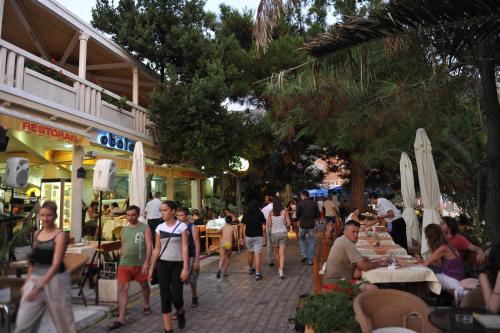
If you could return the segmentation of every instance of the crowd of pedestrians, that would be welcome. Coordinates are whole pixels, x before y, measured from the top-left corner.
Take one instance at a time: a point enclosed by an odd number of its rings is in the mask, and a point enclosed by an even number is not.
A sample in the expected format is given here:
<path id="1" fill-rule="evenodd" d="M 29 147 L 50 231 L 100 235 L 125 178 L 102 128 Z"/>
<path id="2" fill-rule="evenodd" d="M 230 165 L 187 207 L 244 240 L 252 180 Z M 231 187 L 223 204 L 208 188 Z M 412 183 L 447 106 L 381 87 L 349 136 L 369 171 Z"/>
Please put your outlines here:
<path id="1" fill-rule="evenodd" d="M 185 284 L 189 284 L 192 292 L 191 307 L 198 307 L 197 281 L 200 269 L 200 233 L 197 226 L 203 221 L 197 210 L 190 215 L 189 209 L 181 207 L 174 201 L 161 201 L 161 194 L 156 192 L 142 213 L 139 207 L 132 205 L 126 207 L 125 212 L 128 225 L 121 230 L 121 254 L 117 274 L 119 289 L 118 316 L 109 323 L 108 329 L 113 330 L 126 325 L 129 284 L 134 281 L 141 286 L 143 298 L 143 316 L 151 315 L 150 302 L 150 285 L 159 284 L 163 325 L 165 332 L 172 332 L 174 319 L 179 329 L 185 328 L 186 322 L 183 290 Z M 257 282 L 263 280 L 261 254 L 266 247 L 268 266 L 277 266 L 277 277 L 285 280 L 285 269 L 286 249 L 289 244 L 289 232 L 295 232 L 299 239 L 303 263 L 312 265 L 314 253 L 314 233 L 318 219 L 332 222 L 338 214 L 338 206 L 327 199 L 320 208 L 309 196 L 309 192 L 303 191 L 299 203 L 293 200 L 284 205 L 280 197 L 265 196 L 263 208 L 257 200 L 250 200 L 242 216 L 238 217 L 229 210 L 224 210 L 226 225 L 221 229 L 220 254 L 216 278 L 227 278 L 233 246 L 237 242 L 247 247 L 248 273 L 254 275 Z M 66 245 L 66 235 L 54 225 L 57 217 L 57 205 L 52 202 L 45 202 L 39 212 L 42 229 L 36 233 L 27 279 L 18 316 L 16 332 L 20 333 L 36 331 L 46 308 L 59 332 L 75 332 L 74 318 L 71 309 L 71 299 L 69 277 L 63 262 Z M 141 214 L 147 219 L 147 224 L 139 222 Z M 88 215 L 92 219 L 93 210 L 92 206 Z M 242 232 L 238 233 L 239 228 L 233 224 L 238 222 Z M 205 218 L 211 213 L 206 209 Z"/>

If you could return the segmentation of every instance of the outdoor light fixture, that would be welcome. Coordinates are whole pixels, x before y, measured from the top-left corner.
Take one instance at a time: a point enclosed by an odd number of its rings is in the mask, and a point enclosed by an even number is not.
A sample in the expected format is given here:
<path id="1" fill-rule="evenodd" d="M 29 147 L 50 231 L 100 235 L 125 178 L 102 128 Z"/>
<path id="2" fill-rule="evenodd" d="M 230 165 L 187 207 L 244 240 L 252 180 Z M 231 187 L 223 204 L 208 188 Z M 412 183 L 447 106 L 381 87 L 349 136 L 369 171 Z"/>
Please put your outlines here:
<path id="1" fill-rule="evenodd" d="M 240 172 L 244 172 L 248 170 L 249 168 L 249 161 L 241 157 L 235 157 L 235 160 L 236 158 L 238 162 L 236 162 L 230 161 L 229 164 L 230 168 L 235 171 Z"/>
<path id="2" fill-rule="evenodd" d="M 228 171 L 224 170 L 223 173 L 224 174 L 228 174 Z"/>
<path id="3" fill-rule="evenodd" d="M 74 147 L 73 146 L 72 144 L 64 144 L 64 147 L 69 149 L 70 148 Z"/>
<path id="4" fill-rule="evenodd" d="M 205 166 L 201 166 L 201 170 L 205 170 Z"/>

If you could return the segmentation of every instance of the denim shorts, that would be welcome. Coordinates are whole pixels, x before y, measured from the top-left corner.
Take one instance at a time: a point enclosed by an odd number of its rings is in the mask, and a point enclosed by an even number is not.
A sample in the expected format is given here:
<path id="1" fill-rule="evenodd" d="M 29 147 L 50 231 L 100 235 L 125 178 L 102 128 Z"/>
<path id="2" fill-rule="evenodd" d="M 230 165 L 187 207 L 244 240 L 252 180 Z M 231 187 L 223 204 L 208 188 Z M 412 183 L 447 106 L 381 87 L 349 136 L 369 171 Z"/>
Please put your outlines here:
<path id="1" fill-rule="evenodd" d="M 248 251 L 251 252 L 260 253 L 262 252 L 263 244 L 263 237 L 261 236 L 257 237 L 246 237 L 246 246 Z"/>

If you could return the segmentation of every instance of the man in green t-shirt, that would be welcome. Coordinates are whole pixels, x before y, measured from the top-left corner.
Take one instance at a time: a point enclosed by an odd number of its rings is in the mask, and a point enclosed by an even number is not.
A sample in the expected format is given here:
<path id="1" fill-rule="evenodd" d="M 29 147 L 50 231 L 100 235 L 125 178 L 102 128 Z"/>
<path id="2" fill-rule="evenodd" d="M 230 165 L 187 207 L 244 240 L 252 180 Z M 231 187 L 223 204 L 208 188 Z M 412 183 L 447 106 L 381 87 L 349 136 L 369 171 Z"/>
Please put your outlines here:
<path id="1" fill-rule="evenodd" d="M 108 326 L 108 330 L 117 329 L 125 324 L 125 314 L 128 301 L 128 296 L 129 282 L 133 280 L 137 281 L 140 285 L 142 289 L 144 300 L 144 306 L 143 315 L 147 315 L 151 314 L 149 303 L 150 290 L 148 280 L 148 275 L 152 249 L 151 232 L 147 224 L 139 222 L 140 210 L 137 206 L 132 205 L 127 207 L 126 214 L 128 226 L 122 229 L 121 236 L 121 255 L 117 274 L 119 285 L 119 317 Z"/>

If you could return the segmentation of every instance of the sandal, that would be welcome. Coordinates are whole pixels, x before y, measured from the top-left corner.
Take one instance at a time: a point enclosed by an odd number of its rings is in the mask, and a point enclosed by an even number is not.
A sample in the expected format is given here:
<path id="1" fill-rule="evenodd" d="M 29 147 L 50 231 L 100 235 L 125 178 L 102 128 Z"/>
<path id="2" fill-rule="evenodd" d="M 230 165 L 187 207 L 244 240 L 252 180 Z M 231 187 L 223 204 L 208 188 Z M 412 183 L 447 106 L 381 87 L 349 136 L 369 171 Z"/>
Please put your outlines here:
<path id="1" fill-rule="evenodd" d="M 147 316 L 152 314 L 152 312 L 150 308 L 151 307 L 144 307 L 143 312 L 143 316 Z"/>
<path id="2" fill-rule="evenodd" d="M 120 320 L 116 320 L 114 321 L 107 327 L 108 331 L 114 330 L 126 325 L 126 324 L 119 321 Z"/>

